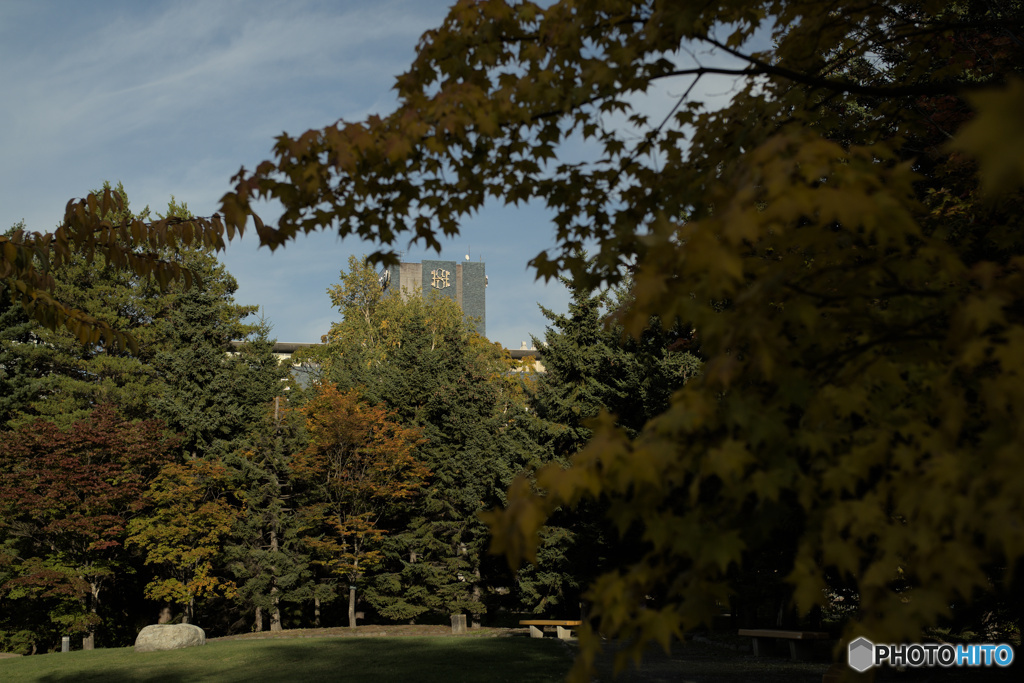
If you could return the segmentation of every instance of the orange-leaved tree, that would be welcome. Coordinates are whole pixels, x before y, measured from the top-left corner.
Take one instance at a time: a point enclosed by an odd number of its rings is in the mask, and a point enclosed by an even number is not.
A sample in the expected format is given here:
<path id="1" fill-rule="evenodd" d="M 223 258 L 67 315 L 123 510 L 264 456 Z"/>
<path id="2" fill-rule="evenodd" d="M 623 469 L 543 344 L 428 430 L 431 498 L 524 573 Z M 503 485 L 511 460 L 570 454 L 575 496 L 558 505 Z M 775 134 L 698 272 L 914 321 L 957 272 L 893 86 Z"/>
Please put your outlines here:
<path id="1" fill-rule="evenodd" d="M 305 407 L 310 446 L 292 459 L 296 474 L 305 479 L 316 494 L 306 512 L 317 530 L 306 540 L 317 562 L 339 577 L 347 579 L 349 586 L 349 626 L 356 627 L 356 586 L 366 572 L 372 570 L 382 559 L 377 540 L 389 531 L 386 520 L 403 506 L 410 505 L 430 474 L 429 469 L 415 458 L 415 449 L 422 441 L 419 430 L 403 426 L 384 406 L 370 404 L 361 399 L 355 390 L 339 391 L 334 385 L 322 384 Z"/>

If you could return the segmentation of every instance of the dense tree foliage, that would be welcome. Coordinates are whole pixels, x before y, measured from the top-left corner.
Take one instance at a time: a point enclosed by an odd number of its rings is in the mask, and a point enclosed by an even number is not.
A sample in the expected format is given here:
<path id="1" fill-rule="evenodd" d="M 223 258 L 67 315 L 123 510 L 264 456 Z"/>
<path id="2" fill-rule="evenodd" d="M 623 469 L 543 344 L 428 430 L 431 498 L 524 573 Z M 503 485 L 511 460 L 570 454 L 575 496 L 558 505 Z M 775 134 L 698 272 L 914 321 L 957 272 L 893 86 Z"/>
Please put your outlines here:
<path id="1" fill-rule="evenodd" d="M 135 215 L 130 212 L 124 194 L 108 184 L 99 192 L 90 193 L 85 199 L 69 201 L 62 222 L 52 233 L 30 232 L 21 224 L 0 237 L 0 295 L 21 306 L 31 318 L 47 329 L 64 329 L 84 345 L 102 344 L 114 350 L 125 349 L 138 350 L 137 340 L 130 334 L 60 298 L 57 291 L 61 268 L 78 259 L 89 267 L 111 267 L 131 274 L 164 290 L 174 281 L 189 286 L 197 276 L 189 266 L 169 256 L 180 248 L 210 251 L 223 248 L 225 229 L 229 238 L 236 232 L 233 224 L 226 225 L 219 218 L 194 220 L 171 212 L 151 222 L 148 215 Z"/>
<path id="2" fill-rule="evenodd" d="M 216 594 L 234 595 L 235 584 L 218 573 L 213 562 L 220 556 L 223 543 L 235 524 L 237 511 L 227 499 L 228 472 L 221 462 L 193 458 L 182 463 L 170 463 L 162 468 L 146 493 L 144 501 L 150 508 L 147 513 L 132 520 L 128 526 L 128 543 L 142 548 L 145 553 L 145 563 L 159 566 L 158 575 L 145 588 L 147 598 L 183 607 L 183 623 L 193 623 L 197 599 Z"/>
<path id="3" fill-rule="evenodd" d="M 348 622 L 356 623 L 356 586 L 371 620 L 445 619 L 452 613 L 469 612 L 477 623 L 492 608 L 576 610 L 580 583 L 559 542 L 550 547 L 561 563 L 556 581 L 539 580 L 528 571 L 517 578 L 486 552 L 490 536 L 478 513 L 504 502 L 504 491 L 517 473 L 537 467 L 551 457 L 544 424 L 528 406 L 532 396 L 518 364 L 473 331 L 456 305 L 448 299 L 382 295 L 374 270 L 356 259 L 330 294 L 343 314 L 325 345 L 308 351 L 319 372 L 317 382 L 305 389 L 281 381 L 287 370 L 278 365 L 264 325 L 245 344 L 224 345 L 225 330 L 246 331 L 230 295 L 230 279 L 211 258 L 205 272 L 219 275 L 185 292 L 170 286 L 166 292 L 119 282 L 118 296 L 126 307 L 142 308 L 160 300 L 165 306 L 135 330 L 139 351 L 77 346 L 71 337 L 63 350 L 49 340 L 66 334 L 43 329 L 15 308 L 6 332 L 12 368 L 31 353 L 78 355 L 85 367 L 105 355 L 131 362 L 118 386 L 131 387 L 135 379 L 149 391 L 102 391 L 106 378 L 92 369 L 77 377 L 84 411 L 91 396 L 120 398 L 130 411 L 163 416 L 165 423 L 138 422 L 158 433 L 176 433 L 159 459 L 138 468 L 139 485 L 125 488 L 135 500 L 119 531 L 116 559 L 101 580 L 121 586 L 119 605 L 97 607 L 81 596 L 88 582 L 68 567 L 48 575 L 53 583 L 66 576 L 58 592 L 24 589 L 25 573 L 50 561 L 41 546 L 26 543 L 15 502 L 3 514 L 0 639 L 14 650 L 51 649 L 61 631 L 103 623 L 101 644 L 117 644 L 134 635 L 132 623 L 107 628 L 118 616 L 146 624 L 159 610 L 202 625 L 211 633 L 305 625 L 336 622 L 340 615 L 332 603 L 348 588 Z M 24 403 L 18 430 L 43 429 L 55 434 L 62 426 L 52 420 L 28 422 Z M 75 406 L 39 390 L 32 398 L 40 414 L 53 415 L 49 401 Z M 61 366 L 52 363 L 37 375 L 48 387 L 61 380 Z M 16 472 L 27 453 L 10 451 L 8 469 Z M 100 315 L 106 311 L 85 290 L 78 296 Z M 82 482 L 76 477 L 59 492 L 69 495 Z M 550 539 L 561 539 L 562 528 L 550 528 Z"/>
<path id="4" fill-rule="evenodd" d="M 604 411 L 614 414 L 617 425 L 634 437 L 648 420 L 666 408 L 671 394 L 699 372 L 700 360 L 690 349 L 696 345 L 690 329 L 678 323 L 666 331 L 656 317 L 637 339 L 626 335 L 616 320 L 625 303 L 626 289 L 596 293 L 565 280 L 573 295 L 565 314 L 541 308 L 550 323 L 543 339 L 534 338 L 535 345 L 543 350 L 543 371 L 532 384 L 527 399 L 540 431 L 536 438 L 547 451 L 545 458 L 567 467 L 570 457 L 583 448 L 592 436 L 590 422 Z M 517 572 L 517 589 L 523 593 L 523 602 L 539 613 L 577 615 L 582 592 L 600 572 L 624 565 L 640 551 L 632 534 L 620 534 L 607 520 L 607 501 L 589 501 L 575 508 L 558 510 L 541 530 L 536 562 Z"/>
<path id="5" fill-rule="evenodd" d="M 0 352 L 11 357 L 11 395 L 5 399 L 11 425 L 41 417 L 65 425 L 86 415 L 96 403 L 115 403 L 127 418 L 159 417 L 173 430 L 185 435 L 184 445 L 194 454 L 236 437 L 254 421 L 253 407 L 269 400 L 277 388 L 273 383 L 258 396 L 240 396 L 253 385 L 247 376 L 257 372 L 256 365 L 278 368 L 272 355 L 255 363 L 225 356 L 229 341 L 265 335 L 267 330 L 241 322 L 257 308 L 235 304 L 232 297 L 238 285 L 208 250 L 185 247 L 163 252 L 166 258 L 192 269 L 201 279 L 190 289 L 174 283 L 162 290 L 154 283 L 72 252 L 62 265 L 51 270 L 56 278 L 53 292 L 56 300 L 133 336 L 141 344 L 133 350 L 83 343 L 67 330 L 51 330 L 23 318 L 4 327 L 4 335 L 12 338 L 0 340 Z M 103 186 L 118 196 L 121 208 L 111 220 L 149 218 L 148 207 L 134 215 L 122 187 Z M 183 218 L 189 216 L 187 206 L 171 200 L 166 213 Z M 19 316 L 18 307 L 4 306 L 5 317 Z M 238 407 L 248 401 L 249 408 Z"/>
<path id="6" fill-rule="evenodd" d="M 35 355 L 28 350 L 34 349 L 32 333 L 35 325 L 21 306 L 0 295 L 0 425 L 6 425 L 15 415 L 19 408 L 28 404 L 33 396 L 35 380 L 39 371 L 33 360 Z"/>
<path id="7" fill-rule="evenodd" d="M 20 629 L 32 633 L 21 638 L 34 643 L 55 632 L 82 634 L 86 648 L 92 647 L 96 630 L 101 624 L 100 607 L 106 589 L 119 580 L 119 573 L 129 566 L 124 546 L 131 520 L 144 508 L 143 494 L 162 466 L 173 458 L 174 451 L 157 422 L 124 422 L 110 405 L 95 409 L 87 418 L 64 429 L 42 419 L 24 425 L 17 430 L 4 433 L 0 445 L 0 472 L 4 481 L 0 493 L 0 523 L 5 581 L 0 587 L 0 595 L 12 614 L 43 609 L 47 618 L 20 625 Z M 33 609 L 23 604 L 34 600 Z"/>
<path id="8" fill-rule="evenodd" d="M 489 534 L 476 513 L 503 501 L 503 491 L 515 474 L 540 462 L 541 452 L 526 425 L 531 419 L 526 409 L 526 395 L 514 365 L 500 349 L 475 334 L 456 304 L 448 298 L 382 291 L 373 268 L 353 257 L 339 284 L 328 291 L 343 317 L 327 334 L 327 344 L 311 353 L 321 370 L 321 380 L 345 389 L 358 388 L 365 400 L 386 406 L 403 425 L 421 430 L 425 442 L 417 448 L 417 457 L 432 473 L 415 506 L 407 506 L 395 522 L 399 530 L 383 540 L 384 561 L 374 580 L 367 583 L 365 595 L 379 614 L 392 619 L 413 619 L 422 614 L 485 613 L 488 587 L 494 581 L 509 582 L 503 570 L 499 579 L 486 565 Z"/>
<path id="9" fill-rule="evenodd" d="M 55 553 L 73 553 L 75 542 L 55 539 L 46 553 L 17 539 L 24 533 L 17 506 L 7 507 L 0 519 L 3 541 L 16 561 L 2 583 L 12 613 L 22 613 L 35 626 L 19 630 L 6 623 L 1 629 L 7 635 L 23 633 L 16 641 L 23 646 L 51 647 L 41 636 L 59 626 L 66 632 L 92 631 L 102 621 L 105 643 L 117 642 L 133 625 L 108 626 L 114 611 L 139 607 L 107 606 L 98 598 L 102 587 L 137 576 L 150 600 L 183 606 L 186 620 L 193 615 L 196 601 L 209 594 L 229 594 L 234 590 L 221 557 L 225 540 L 239 514 L 239 502 L 227 484 L 228 471 L 219 459 L 236 447 L 240 438 L 255 427 L 267 403 L 280 392 L 288 369 L 278 365 L 265 324 L 247 325 L 241 321 L 255 309 L 234 304 L 235 281 L 206 249 L 183 246 L 162 251 L 163 258 L 187 266 L 203 277 L 187 289 L 175 282 L 162 289 L 157 284 L 74 251 L 52 270 L 54 300 L 133 335 L 138 344 L 132 348 L 86 343 L 65 329 L 47 329 L 5 297 L 0 307 L 0 380 L 4 389 L 0 409 L 5 425 L 19 430 L 0 437 L 16 445 L 24 429 L 48 435 L 95 422 L 97 404 L 115 406 L 120 420 L 139 422 L 145 428 L 177 435 L 158 457 L 112 465 L 135 468 L 116 481 L 97 463 L 95 476 L 108 476 L 108 483 L 133 499 L 130 515 L 117 522 L 119 532 L 109 531 L 114 546 L 82 546 L 78 551 L 95 569 L 95 576 L 58 565 Z M 148 209 L 132 214 L 122 188 L 104 185 L 120 199 L 114 220 L 148 219 Z M 29 565 L 47 570 L 54 589 L 24 588 Z M 34 457 L 4 442 L 5 465 L 12 474 Z M 53 488 L 54 496 L 91 495 L 81 476 Z M 118 428 L 107 438 L 123 440 L 116 448 L 132 449 L 131 432 Z M 187 207 L 172 199 L 166 212 L 183 219 L 189 215 Z M 248 341 L 229 356 L 229 340 Z M 44 614 L 63 609 L 59 622 Z M 93 597 L 76 594 L 83 586 L 93 591 Z M 54 468 L 52 476 L 59 477 L 68 469 Z M 49 607 L 59 593 L 67 597 Z M 141 584 L 135 602 L 142 602 Z"/>
<path id="10" fill-rule="evenodd" d="M 544 374 L 539 377 L 530 399 L 531 408 L 554 428 L 550 446 L 556 455 L 567 458 L 583 448 L 593 434 L 586 424 L 603 410 L 615 415 L 618 423 L 632 436 L 639 432 L 647 420 L 663 412 L 669 404 L 671 394 L 699 373 L 701 363 L 696 353 L 697 342 L 691 329 L 678 321 L 668 329 L 655 317 L 637 338 L 626 335 L 616 317 L 625 311 L 627 290 L 594 292 L 565 279 L 573 296 L 565 314 L 540 308 L 550 323 L 543 340 L 535 337 L 533 343 L 543 349 Z"/>
<path id="11" fill-rule="evenodd" d="M 17 357 L 21 372 L 20 401 L 11 406 L 9 419 L 12 425 L 44 416 L 65 426 L 87 415 L 96 403 L 115 403 L 127 417 L 140 417 L 147 414 L 146 402 L 153 389 L 153 373 L 145 372 L 145 362 L 139 353 L 133 354 L 96 344 L 83 343 L 69 330 L 50 330 L 33 320 L 29 327 L 18 332 L 18 337 L 4 344 L 6 352 Z M 155 291 L 129 273 L 96 261 L 89 262 L 84 252 L 71 252 L 61 265 L 53 268 L 55 279 L 53 295 L 61 304 L 72 307 L 97 320 L 126 332 L 137 333 L 149 327 L 156 307 L 153 303 Z M 122 188 L 104 184 L 104 190 L 113 192 L 121 201 L 121 208 L 112 216 L 116 218 L 134 216 Z M 149 211 L 147 207 L 138 213 L 138 219 L 149 219 Z"/>

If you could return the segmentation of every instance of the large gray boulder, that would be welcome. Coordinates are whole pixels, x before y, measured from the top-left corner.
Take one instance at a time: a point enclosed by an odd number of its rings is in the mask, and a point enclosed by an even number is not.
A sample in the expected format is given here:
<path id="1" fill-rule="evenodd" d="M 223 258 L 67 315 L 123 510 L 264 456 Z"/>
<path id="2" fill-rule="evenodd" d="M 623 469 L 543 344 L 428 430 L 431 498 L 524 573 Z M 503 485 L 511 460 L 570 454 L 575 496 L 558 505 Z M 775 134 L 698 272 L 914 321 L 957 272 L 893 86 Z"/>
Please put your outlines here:
<path id="1" fill-rule="evenodd" d="M 150 625 L 143 628 L 135 641 L 134 650 L 138 652 L 148 652 L 180 649 L 205 644 L 205 632 L 200 627 L 190 624 L 165 624 L 161 625 Z"/>

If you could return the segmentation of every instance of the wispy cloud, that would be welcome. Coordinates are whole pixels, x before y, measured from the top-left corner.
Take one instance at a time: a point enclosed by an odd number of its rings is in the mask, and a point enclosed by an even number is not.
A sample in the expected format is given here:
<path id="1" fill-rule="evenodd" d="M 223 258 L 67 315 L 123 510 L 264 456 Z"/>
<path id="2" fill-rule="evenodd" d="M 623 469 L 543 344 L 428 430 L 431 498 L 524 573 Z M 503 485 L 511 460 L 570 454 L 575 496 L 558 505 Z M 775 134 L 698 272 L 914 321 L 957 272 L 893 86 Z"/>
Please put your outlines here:
<path id="1" fill-rule="evenodd" d="M 449 1 L 384 0 L 380 2 L 320 0 L 202 0 L 139 2 L 131 0 L 6 0 L 0 4 L 0 112 L 0 230 L 24 218 L 30 229 L 48 230 L 57 223 L 69 198 L 83 195 L 106 180 L 123 181 L 134 206 L 161 210 L 172 193 L 198 214 L 211 214 L 240 166 L 252 167 L 270 155 L 275 136 L 325 126 L 340 118 L 358 120 L 394 107 L 393 79 L 410 65 L 420 34 L 443 21 Z M 485 258 L 491 283 L 488 292 L 488 330 L 492 339 L 516 347 L 531 334 L 542 334 L 545 322 L 536 303 L 563 311 L 569 296 L 561 286 L 538 283 L 525 263 L 543 249 L 555 246 L 549 216 L 541 206 L 507 210 L 498 201 L 467 221 L 460 237 L 444 241 L 444 257 L 461 260 L 467 249 Z M 349 255 L 369 252 L 373 246 L 323 233 L 299 240 L 273 254 L 257 248 L 254 234 L 231 244 L 222 259 L 240 283 L 238 302 L 263 305 L 279 339 L 316 342 L 336 316 L 323 292 L 335 282 Z M 664 83 L 636 103 L 653 116 L 668 110 L 684 84 Z M 728 97 L 729 83 L 706 81 L 701 97 Z M 411 249 L 407 260 L 434 257 L 420 249 Z M 267 207 L 267 219 L 275 219 L 273 207 Z"/>

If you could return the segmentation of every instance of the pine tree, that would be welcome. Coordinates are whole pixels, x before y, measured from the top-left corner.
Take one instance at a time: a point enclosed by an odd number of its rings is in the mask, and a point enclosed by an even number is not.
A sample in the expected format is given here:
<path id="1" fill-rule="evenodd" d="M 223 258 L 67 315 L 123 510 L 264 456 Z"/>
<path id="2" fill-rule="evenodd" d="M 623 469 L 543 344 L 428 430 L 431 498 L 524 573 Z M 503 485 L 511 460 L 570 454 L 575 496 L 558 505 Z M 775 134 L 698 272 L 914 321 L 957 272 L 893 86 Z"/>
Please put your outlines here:
<path id="1" fill-rule="evenodd" d="M 155 351 L 150 362 L 161 381 L 151 402 L 154 413 L 165 421 L 171 429 L 182 435 L 184 451 L 194 457 L 211 452 L 222 454 L 228 451 L 233 440 L 242 436 L 253 422 L 255 411 L 278 391 L 274 380 L 283 376 L 270 377 L 257 388 L 240 375 L 253 374 L 252 355 L 257 347 L 251 347 L 246 358 L 228 357 L 229 341 L 254 338 L 264 356 L 257 364 L 260 371 L 276 369 L 277 363 L 269 361 L 268 330 L 263 322 L 244 324 L 243 319 L 256 312 L 257 307 L 237 305 L 232 298 L 238 284 L 209 251 L 182 246 L 173 256 L 199 276 L 201 282 L 188 288 L 173 283 L 158 299 L 161 307 L 154 314 L 152 337 Z M 166 215 L 184 219 L 191 216 L 186 205 L 178 203 L 172 198 Z"/>
<path id="2" fill-rule="evenodd" d="M 238 584 L 238 599 L 246 612 L 251 611 L 255 618 L 255 631 L 263 630 L 263 615 L 268 614 L 270 631 L 279 631 L 283 626 L 282 604 L 297 604 L 313 599 L 318 609 L 320 601 L 330 597 L 330 591 L 318 590 L 313 580 L 307 538 L 312 525 L 303 517 L 301 508 L 304 488 L 296 479 L 291 457 L 305 446 L 305 437 L 301 414 L 289 406 L 286 398 L 279 395 L 262 404 L 263 414 L 239 445 L 226 459 L 233 472 L 232 490 L 240 506 L 240 514 L 224 551 L 224 561 Z"/>
<path id="3" fill-rule="evenodd" d="M 69 329 L 48 330 L 34 320 L 29 335 L 33 343 L 8 348 L 21 357 L 21 364 L 33 368 L 30 384 L 21 392 L 22 400 L 11 406 L 9 421 L 14 426 L 42 416 L 64 427 L 88 415 L 93 406 L 104 403 L 114 403 L 126 417 L 147 417 L 147 398 L 152 395 L 154 378 L 145 368 L 145 362 L 140 355 L 84 343 Z M 54 271 L 54 298 L 62 304 L 79 310 L 103 324 L 120 329 L 137 331 L 148 342 L 144 329 L 152 318 L 153 310 L 149 303 L 153 296 L 143 280 L 98 260 L 89 261 L 84 252 L 72 252 L 61 266 Z M 148 207 L 134 214 L 120 183 L 115 188 L 104 182 L 103 190 L 115 192 L 122 200 L 122 206 L 108 214 L 111 220 L 134 218 L 149 219 Z"/>
<path id="4" fill-rule="evenodd" d="M 546 448 L 545 460 L 567 466 L 570 458 L 592 438 L 591 421 L 603 412 L 612 413 L 618 425 L 634 436 L 648 419 L 664 410 L 672 393 L 700 371 L 700 360 L 690 349 L 696 344 L 688 327 L 678 322 L 667 330 L 653 316 L 646 330 L 636 337 L 625 335 L 615 316 L 627 302 L 628 288 L 594 293 L 571 280 L 562 280 L 573 294 L 566 314 L 540 308 L 550 323 L 543 340 L 534 337 L 534 344 L 543 350 L 544 373 L 538 376 L 528 399 L 535 414 L 534 424 L 542 428 L 537 440 Z M 542 614 L 564 611 L 565 616 L 577 616 L 583 590 L 602 570 L 621 565 L 638 554 L 633 529 L 616 530 L 606 522 L 607 502 L 586 501 L 573 510 L 558 510 L 541 531 L 536 563 L 520 568 L 516 575 L 516 587 L 522 606 Z"/>
<path id="5" fill-rule="evenodd" d="M 20 407 L 28 404 L 34 394 L 40 371 L 36 359 L 38 355 L 37 340 L 33 330 L 38 329 L 37 324 L 31 320 L 21 306 L 13 302 L 4 281 L 0 279 L 0 428 L 4 427 Z"/>
<path id="6" fill-rule="evenodd" d="M 615 415 L 617 424 L 634 436 L 649 418 L 661 413 L 668 405 L 671 394 L 700 372 L 701 362 L 696 352 L 698 343 L 691 329 L 679 320 L 667 327 L 654 315 L 638 335 L 627 335 L 617 319 L 618 313 L 629 306 L 629 287 L 593 293 L 577 282 L 563 279 L 572 294 L 567 314 L 560 314 L 541 307 L 550 324 L 543 340 L 533 338 L 534 344 L 542 347 L 545 373 L 539 377 L 529 401 L 538 415 L 553 425 L 548 440 L 555 457 L 566 458 L 577 452 L 593 435 L 586 423 L 604 410 Z"/>
<path id="7" fill-rule="evenodd" d="M 66 263 L 54 271 L 55 299 L 134 336 L 139 343 L 136 351 L 82 343 L 70 330 L 47 330 L 34 321 L 28 333 L 13 318 L 3 335 L 18 335 L 34 343 L 3 343 L 2 350 L 18 359 L 4 364 L 24 368 L 26 381 L 19 393 L 22 400 L 8 408 L 10 424 L 21 424 L 40 416 L 65 426 L 89 413 L 95 404 L 114 403 L 126 418 L 161 417 L 171 430 L 185 434 L 184 448 L 194 454 L 240 435 L 246 429 L 231 362 L 226 356 L 229 341 L 243 339 L 256 332 L 258 327 L 241 323 L 256 307 L 235 305 L 232 297 L 238 285 L 206 247 L 181 245 L 161 251 L 161 258 L 193 270 L 200 278 L 191 289 L 174 282 L 163 288 L 154 279 L 140 277 L 77 253 L 71 253 Z M 103 187 L 120 195 L 121 207 L 107 216 L 112 221 L 149 219 L 149 208 L 134 213 L 121 184 Z M 171 199 L 165 216 L 185 221 L 191 216 L 186 205 Z"/>

